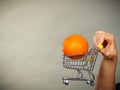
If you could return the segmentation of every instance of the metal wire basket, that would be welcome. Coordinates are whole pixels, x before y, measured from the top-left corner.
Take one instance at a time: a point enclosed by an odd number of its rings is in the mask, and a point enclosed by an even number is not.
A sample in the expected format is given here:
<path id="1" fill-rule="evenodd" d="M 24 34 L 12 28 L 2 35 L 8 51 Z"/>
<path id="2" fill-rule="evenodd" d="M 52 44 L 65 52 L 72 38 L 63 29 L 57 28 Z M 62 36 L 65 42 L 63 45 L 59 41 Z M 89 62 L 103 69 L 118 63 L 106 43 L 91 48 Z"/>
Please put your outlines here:
<path id="1" fill-rule="evenodd" d="M 84 57 L 80 59 L 75 60 L 70 58 L 70 57 L 63 55 L 63 66 L 64 68 L 77 70 L 78 74 L 74 77 L 67 76 L 63 76 L 62 79 L 64 84 L 67 85 L 69 84 L 69 80 L 84 81 L 86 81 L 87 84 L 94 85 L 94 82 L 95 78 L 93 73 L 92 72 L 94 68 L 96 60 L 98 55 L 99 49 L 95 47 L 92 47 L 88 53 L 84 55 Z M 86 73 L 88 74 L 86 78 L 85 75 L 83 71 L 88 72 Z M 76 56 L 78 56 L 77 54 Z"/>

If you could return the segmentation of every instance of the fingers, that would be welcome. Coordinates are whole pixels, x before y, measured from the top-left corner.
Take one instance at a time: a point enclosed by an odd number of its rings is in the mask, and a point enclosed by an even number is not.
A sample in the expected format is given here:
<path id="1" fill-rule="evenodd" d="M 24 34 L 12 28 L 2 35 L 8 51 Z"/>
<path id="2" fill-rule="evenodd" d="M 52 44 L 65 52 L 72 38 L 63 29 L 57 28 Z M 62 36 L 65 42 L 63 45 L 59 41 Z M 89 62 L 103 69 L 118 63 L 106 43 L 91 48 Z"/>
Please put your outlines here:
<path id="1" fill-rule="evenodd" d="M 101 43 L 103 46 L 103 47 L 100 51 L 103 56 L 107 59 L 114 59 L 118 57 L 118 53 L 116 45 L 114 36 L 112 34 L 102 31 L 99 31 L 95 32 L 93 39 L 95 46 L 98 47 Z"/>
<path id="2" fill-rule="evenodd" d="M 113 41 L 114 43 L 114 36 L 112 34 L 104 32 L 105 31 L 98 31 L 96 32 L 95 33 L 95 34 L 93 38 L 93 39 L 95 46 L 97 46 L 101 44 L 106 44 L 103 46 L 107 46 L 107 45 L 112 43 Z"/>

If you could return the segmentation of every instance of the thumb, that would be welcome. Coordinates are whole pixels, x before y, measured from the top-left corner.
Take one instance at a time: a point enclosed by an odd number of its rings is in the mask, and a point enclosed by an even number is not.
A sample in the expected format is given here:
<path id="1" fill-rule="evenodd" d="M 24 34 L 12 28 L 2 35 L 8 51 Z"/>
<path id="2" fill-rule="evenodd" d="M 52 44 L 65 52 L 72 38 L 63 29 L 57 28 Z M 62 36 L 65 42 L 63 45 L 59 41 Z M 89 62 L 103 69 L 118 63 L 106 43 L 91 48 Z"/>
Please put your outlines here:
<path id="1" fill-rule="evenodd" d="M 104 36 L 103 35 L 99 33 L 95 33 L 94 38 L 93 36 L 93 40 L 96 47 L 97 46 L 103 43 L 104 41 Z"/>

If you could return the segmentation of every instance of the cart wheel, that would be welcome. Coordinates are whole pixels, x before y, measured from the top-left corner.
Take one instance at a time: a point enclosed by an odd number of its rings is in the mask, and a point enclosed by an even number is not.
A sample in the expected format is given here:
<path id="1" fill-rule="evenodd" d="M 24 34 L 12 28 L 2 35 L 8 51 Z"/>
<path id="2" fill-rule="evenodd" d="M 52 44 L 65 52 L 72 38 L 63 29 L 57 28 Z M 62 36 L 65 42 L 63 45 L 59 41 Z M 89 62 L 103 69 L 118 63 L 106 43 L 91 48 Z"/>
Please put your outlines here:
<path id="1" fill-rule="evenodd" d="M 88 80 L 87 79 L 86 84 L 90 84 L 90 80 Z"/>
<path id="2" fill-rule="evenodd" d="M 69 81 L 67 80 L 63 80 L 63 83 L 66 85 L 70 84 L 69 83 Z"/>
<path id="3" fill-rule="evenodd" d="M 94 85 L 94 81 L 92 81 L 94 80 L 90 81 L 90 85 L 93 86 Z"/>

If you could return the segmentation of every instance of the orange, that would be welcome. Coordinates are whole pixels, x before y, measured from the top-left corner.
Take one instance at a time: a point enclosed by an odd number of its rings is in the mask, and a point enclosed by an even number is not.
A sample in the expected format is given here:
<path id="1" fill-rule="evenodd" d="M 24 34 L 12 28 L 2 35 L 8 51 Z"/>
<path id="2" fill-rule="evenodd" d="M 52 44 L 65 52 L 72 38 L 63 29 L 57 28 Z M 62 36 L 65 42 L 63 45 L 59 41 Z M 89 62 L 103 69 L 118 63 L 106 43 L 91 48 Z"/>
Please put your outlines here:
<path id="1" fill-rule="evenodd" d="M 84 57 L 85 54 L 89 52 L 88 51 L 89 46 L 88 41 L 81 35 L 77 34 L 73 34 L 69 36 L 64 40 L 62 49 L 65 56 L 67 56 L 73 59 L 79 59 L 83 57 Z"/>

